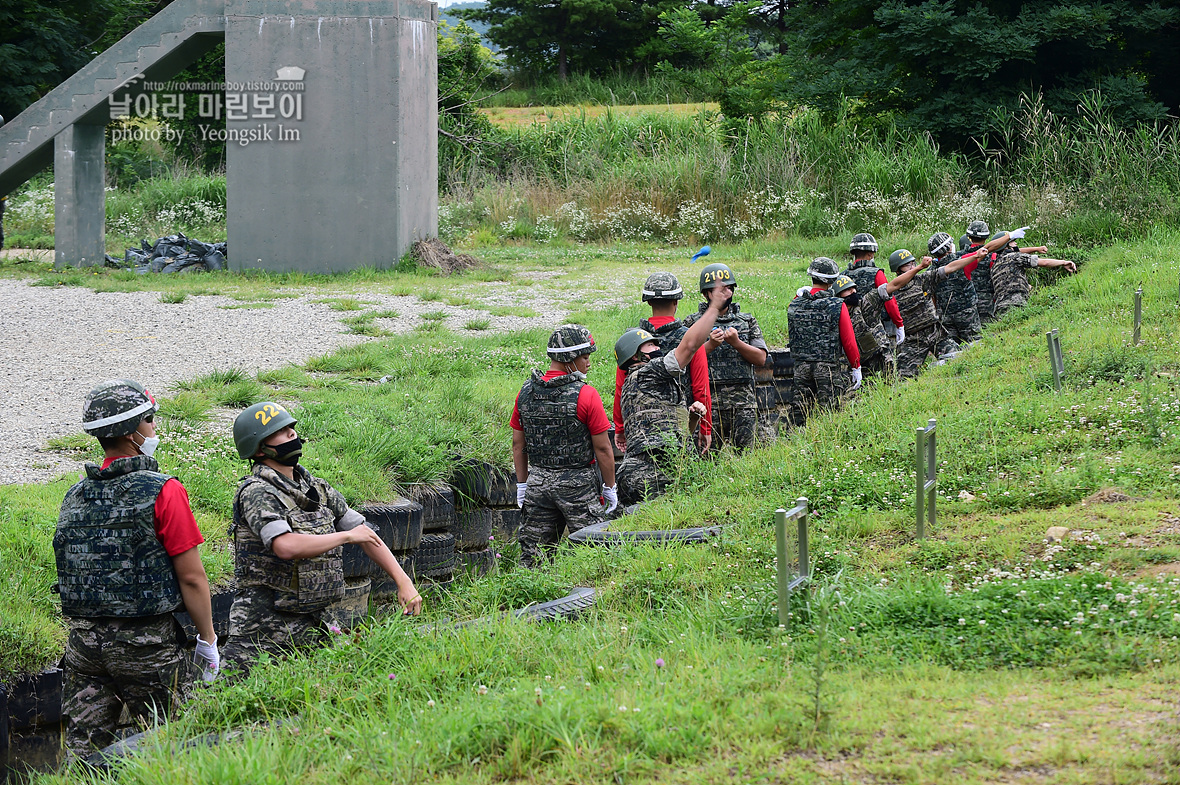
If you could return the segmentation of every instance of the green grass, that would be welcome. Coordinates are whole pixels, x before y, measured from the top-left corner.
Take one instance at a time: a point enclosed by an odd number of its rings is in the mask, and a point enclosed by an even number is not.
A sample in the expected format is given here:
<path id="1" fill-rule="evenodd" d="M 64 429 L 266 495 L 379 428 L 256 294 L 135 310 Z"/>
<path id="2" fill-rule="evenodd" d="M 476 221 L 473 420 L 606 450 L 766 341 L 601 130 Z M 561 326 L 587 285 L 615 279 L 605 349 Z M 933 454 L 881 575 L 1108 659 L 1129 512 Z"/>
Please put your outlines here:
<path id="1" fill-rule="evenodd" d="M 167 304 L 181 304 L 187 299 L 188 295 L 186 292 L 165 292 L 160 295 L 160 302 Z"/>
<path id="2" fill-rule="evenodd" d="M 247 681 L 205 689 L 163 736 L 171 742 L 230 727 L 251 727 L 249 735 L 209 750 L 164 744 L 110 775 L 123 782 L 295 780 L 314 770 L 317 781 L 633 782 L 812 781 L 994 782 L 1024 771 L 1031 781 L 1100 782 L 1174 780 L 1180 733 L 1168 709 L 1178 669 L 1180 583 L 1149 574 L 1178 567 L 1180 475 L 1180 356 L 1173 263 L 1180 236 L 1159 231 L 1146 240 L 1093 251 L 1075 277 L 1039 278 L 1030 304 L 986 330 L 984 341 L 953 362 L 898 385 L 872 383 L 842 412 L 822 415 L 765 449 L 684 466 L 671 493 L 617 526 L 635 529 L 728 524 L 714 546 L 560 550 L 551 567 L 529 574 L 503 558 L 495 576 L 431 601 L 424 622 L 488 615 L 592 584 L 601 594 L 594 611 L 575 623 L 530 626 L 503 620 L 486 629 L 406 635 L 418 623 L 386 617 L 326 649 L 257 668 Z M 502 335 L 454 333 L 440 329 L 369 341 L 258 378 L 231 369 L 186 383 L 185 390 L 213 399 L 224 388 L 252 381 L 279 388 L 300 422 L 308 468 L 341 489 L 352 505 L 393 497 L 404 483 L 446 477 L 458 452 L 508 466 L 512 399 L 531 369 L 543 367 L 547 328 Z M 684 247 L 504 248 L 489 255 L 559 272 L 543 286 L 602 293 L 575 315 L 606 346 L 643 313 L 637 289 L 652 267 L 669 269 L 690 292 L 697 272 Z M 40 533 L 11 564 L 21 597 L 0 598 L 0 614 L 22 601 L 21 625 L 39 645 L 9 655 L 7 662 L 48 662 L 55 651 L 52 605 L 35 605 L 51 567 L 47 543 L 65 484 L 0 488 L 0 524 Z M 785 307 L 812 255 L 838 255 L 845 237 L 716 247 L 713 257 L 734 263 L 741 304 L 757 316 L 772 346 L 785 338 Z M 242 463 L 234 457 L 228 426 L 179 421 L 164 432 L 161 466 L 183 478 L 202 521 L 223 532 Z M 810 498 L 814 588 L 793 595 L 789 628 L 778 628 L 772 512 L 802 495 Z M 923 543 L 912 538 L 913 432 L 931 416 L 939 425 L 939 523 Z M 1052 391 L 1043 335 L 1060 327 L 1068 381 L 1061 395 Z M 615 373 L 608 352 L 593 354 L 589 380 L 608 400 Z M 1133 288 L 1144 280 L 1144 344 L 1129 346 Z M 1043 543 L 1045 528 L 1061 523 L 1075 532 L 1058 550 Z M 228 569 L 227 551 L 215 544 L 205 554 L 214 571 Z M 1113 487 L 1135 498 L 1116 504 L 1086 499 Z"/>
<path id="3" fill-rule="evenodd" d="M 470 331 L 483 331 L 489 329 L 491 323 L 489 319 L 472 319 L 465 322 L 463 329 Z"/>

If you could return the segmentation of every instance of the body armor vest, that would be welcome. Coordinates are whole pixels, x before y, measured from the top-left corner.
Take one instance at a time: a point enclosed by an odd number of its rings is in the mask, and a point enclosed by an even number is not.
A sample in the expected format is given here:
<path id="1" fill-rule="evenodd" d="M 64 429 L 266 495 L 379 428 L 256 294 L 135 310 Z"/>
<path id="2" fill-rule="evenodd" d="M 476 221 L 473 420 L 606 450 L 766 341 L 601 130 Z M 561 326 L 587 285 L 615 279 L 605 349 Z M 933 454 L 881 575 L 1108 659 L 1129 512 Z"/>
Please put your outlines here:
<path id="1" fill-rule="evenodd" d="M 87 463 L 86 476 L 66 493 L 53 540 L 63 615 L 70 617 L 145 617 L 171 612 L 184 602 L 171 560 L 155 533 L 154 510 L 158 495 L 170 476 L 159 473 L 155 459 L 141 455 L 116 459 L 106 470 Z"/>
<path id="2" fill-rule="evenodd" d="M 974 285 L 963 270 L 958 270 L 936 283 L 935 292 L 939 315 L 967 310 L 976 310 L 977 294 Z M 949 253 L 940 259 L 934 261 L 931 268 L 939 268 L 943 267 L 959 258 L 959 254 Z"/>
<path id="3" fill-rule="evenodd" d="M 839 327 L 843 300 L 826 289 L 815 294 L 805 293 L 795 298 L 788 307 L 788 331 L 791 354 L 796 362 L 814 362 L 837 363 L 843 355 L 839 332 Z"/>
<path id="4" fill-rule="evenodd" d="M 524 432 L 529 465 L 538 467 L 556 469 L 578 468 L 592 465 L 594 458 L 591 435 L 586 425 L 577 419 L 577 405 L 580 392 L 585 383 L 579 375 L 568 374 L 545 381 L 541 373 L 534 372 L 533 376 L 521 389 L 517 402 L 519 417 Z"/>
<path id="5" fill-rule="evenodd" d="M 643 318 L 638 327 L 652 333 L 656 338 L 664 356 L 672 354 L 680 344 L 688 329 L 681 320 L 675 320 L 659 328 L 654 328 L 649 320 Z M 691 403 L 693 399 L 691 392 L 691 385 L 690 374 L 686 371 L 681 377 L 684 400 Z"/>
<path id="6" fill-rule="evenodd" d="M 1026 303 L 1031 291 L 1031 287 L 1026 271 L 1036 266 L 1037 257 L 1029 254 L 1016 251 L 1010 251 L 999 256 L 992 271 L 991 281 L 994 293 L 993 297 L 995 305 L 1007 307 Z"/>
<path id="7" fill-rule="evenodd" d="M 871 357 L 885 347 L 886 337 L 878 317 L 876 331 L 865 321 L 865 312 L 875 317 L 878 311 L 874 310 L 866 311 L 866 302 L 862 297 L 861 304 L 854 308 L 849 309 L 850 317 L 859 351 L 863 360 Z"/>
<path id="8" fill-rule="evenodd" d="M 663 365 L 663 358 L 636 366 L 629 372 L 620 392 L 620 405 L 627 431 L 627 455 L 652 453 L 681 447 L 684 443 L 688 420 L 687 404 L 681 380 L 670 373 Z"/>
<path id="9" fill-rule="evenodd" d="M 288 560 L 279 558 L 246 523 L 242 500 L 243 491 L 252 485 L 279 500 L 287 511 L 286 520 L 294 533 L 319 535 L 335 533 L 335 515 L 326 504 L 328 485 L 322 479 L 311 477 L 311 486 L 305 494 L 270 467 L 257 463 L 252 476 L 244 478 L 235 497 L 233 508 L 233 529 L 235 545 L 235 575 L 239 586 L 262 586 L 275 590 L 275 609 L 300 614 L 316 613 L 345 596 L 342 549 L 338 547 L 311 558 Z"/>
<path id="10" fill-rule="evenodd" d="M 938 317 L 935 311 L 933 299 L 924 286 L 931 276 L 937 275 L 935 271 L 928 269 L 918 275 L 894 295 L 899 307 L 905 325 L 909 334 L 914 335 L 938 322 Z"/>
<path id="11" fill-rule="evenodd" d="M 754 366 L 741 357 L 737 350 L 726 342 L 709 353 L 708 363 L 710 380 L 715 384 L 736 385 L 754 385 Z M 738 304 L 732 301 L 726 313 L 718 316 L 714 327 L 724 329 L 735 328 L 741 340 L 746 343 L 751 342 L 753 316 L 740 311 Z M 700 303 L 698 312 L 685 319 L 685 326 L 691 326 L 704 314 L 708 307 L 708 302 Z"/>
<path id="12" fill-rule="evenodd" d="M 994 294 L 992 282 L 992 266 L 998 257 L 995 253 L 984 253 L 972 274 L 972 282 L 975 287 L 978 303 L 984 307 L 980 312 L 989 312 L 994 298 Z M 973 252 L 982 246 L 974 246 L 968 248 L 965 253 Z"/>
<path id="13" fill-rule="evenodd" d="M 862 302 L 858 310 L 865 325 L 874 332 L 875 340 L 883 345 L 887 335 L 884 330 L 884 323 L 889 317 L 884 308 L 884 304 L 878 299 L 877 304 L 870 308 L 865 302 L 867 297 L 877 289 L 877 273 L 882 270 L 871 260 L 866 260 L 859 262 L 854 262 L 849 265 L 846 272 L 854 281 Z M 860 330 L 857 329 L 858 345 L 860 344 Z M 861 348 L 862 354 L 865 349 Z M 856 327 L 855 316 L 854 327 Z"/>

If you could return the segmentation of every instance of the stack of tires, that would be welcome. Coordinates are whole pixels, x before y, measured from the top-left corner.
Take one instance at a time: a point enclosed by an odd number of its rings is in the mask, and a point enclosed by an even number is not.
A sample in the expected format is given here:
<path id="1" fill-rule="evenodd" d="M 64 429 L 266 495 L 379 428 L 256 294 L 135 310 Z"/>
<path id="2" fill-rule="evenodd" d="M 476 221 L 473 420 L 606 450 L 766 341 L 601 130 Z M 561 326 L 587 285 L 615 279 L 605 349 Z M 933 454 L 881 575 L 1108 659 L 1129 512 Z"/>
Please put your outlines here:
<path id="1" fill-rule="evenodd" d="M 778 394 L 774 384 L 775 380 L 772 362 L 769 358 L 767 364 L 759 368 L 755 368 L 756 398 L 758 421 L 758 435 L 760 439 L 768 442 L 772 441 L 777 437 L 780 419 L 778 407 Z"/>
<path id="2" fill-rule="evenodd" d="M 357 544 L 344 545 L 342 553 L 346 586 L 345 598 L 326 611 L 325 618 L 342 629 L 347 629 L 367 617 L 370 599 L 382 600 L 396 597 L 396 584 Z M 391 502 L 367 504 L 359 510 L 404 567 L 407 557 L 416 550 L 422 537 L 422 506 L 408 499 L 400 498 Z"/>
<path id="3" fill-rule="evenodd" d="M 487 575 L 495 567 L 496 551 L 490 546 L 495 542 L 493 528 L 494 513 L 499 513 L 505 507 L 504 498 L 508 481 L 486 462 L 469 459 L 459 464 L 451 479 L 456 508 L 454 525 L 451 529 L 456 551 L 456 570 L 474 579 Z M 515 509 L 515 478 L 512 474 L 511 487 L 511 506 Z M 502 521 L 501 515 L 495 515 L 496 521 Z"/>
<path id="4" fill-rule="evenodd" d="M 451 532 L 456 523 L 456 507 L 454 490 L 446 483 L 424 483 L 409 486 L 408 495 L 422 507 L 422 534 L 417 549 L 409 555 L 403 566 L 414 581 L 419 591 L 425 596 L 442 591 L 450 586 L 457 566 L 455 543 L 455 538 Z"/>

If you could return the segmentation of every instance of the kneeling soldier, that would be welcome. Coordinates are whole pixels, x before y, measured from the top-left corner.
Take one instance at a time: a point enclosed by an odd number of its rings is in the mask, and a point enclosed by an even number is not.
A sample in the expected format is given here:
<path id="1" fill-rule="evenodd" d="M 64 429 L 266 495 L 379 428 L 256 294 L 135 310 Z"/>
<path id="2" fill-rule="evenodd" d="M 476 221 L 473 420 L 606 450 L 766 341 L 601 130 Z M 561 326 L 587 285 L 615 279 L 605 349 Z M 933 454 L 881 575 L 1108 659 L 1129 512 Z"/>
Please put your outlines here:
<path id="1" fill-rule="evenodd" d="M 708 338 L 719 315 L 729 306 L 732 290 L 724 290 L 709 300 L 707 306 L 672 351 L 665 353 L 654 335 L 645 330 L 632 328 L 621 336 L 615 346 L 615 362 L 627 375 L 621 391 L 621 408 L 628 424 L 628 449 L 619 469 L 620 495 L 625 505 L 661 495 L 666 491 L 675 462 L 687 452 L 684 420 L 688 420 L 688 432 L 692 432 L 706 410 L 700 400 L 688 405 L 682 379 L 691 359 Z"/>
<path id="2" fill-rule="evenodd" d="M 550 550 L 557 544 L 566 526 L 571 533 L 605 520 L 618 503 L 613 450 L 607 433 L 610 427 L 600 394 L 585 381 L 596 346 L 587 327 L 569 324 L 559 327 L 549 339 L 547 352 L 552 364 L 544 376 L 536 371 L 519 391 L 512 416 L 514 464 L 518 479 L 517 500 L 523 511 L 519 535 L 522 565 L 536 567 L 542 557 L 541 549 Z"/>
<path id="3" fill-rule="evenodd" d="M 419 614 L 422 600 L 406 573 L 363 515 L 351 508 L 337 490 L 299 465 L 303 443 L 295 430 L 296 419 L 278 403 L 266 402 L 251 406 L 238 415 L 233 425 L 234 442 L 240 457 L 253 462 L 252 471 L 239 486 L 232 506 L 237 593 L 230 612 L 229 642 L 225 649 L 226 661 L 245 673 L 262 651 L 275 655 L 323 641 L 327 626 L 323 613 L 346 595 L 341 545 L 355 542 L 398 586 L 398 599 L 406 614 Z"/>
<path id="4" fill-rule="evenodd" d="M 98 439 L 106 455 L 102 466 L 86 463 L 86 476 L 69 490 L 63 502 L 54 538 L 61 604 L 69 631 L 64 658 L 63 712 L 68 716 L 67 747 L 80 758 L 115 741 L 114 732 L 124 705 L 135 722 L 150 723 L 183 696 L 190 675 L 180 644 L 184 635 L 172 613 L 183 606 L 197 627 L 197 664 L 210 681 L 220 667 L 207 579 L 197 546 L 204 541 L 193 516 L 185 489 L 178 480 L 160 472 L 153 454 L 158 442 L 153 418 L 158 406 L 150 393 L 134 381 L 119 378 L 96 386 L 85 398 L 82 429 Z"/>

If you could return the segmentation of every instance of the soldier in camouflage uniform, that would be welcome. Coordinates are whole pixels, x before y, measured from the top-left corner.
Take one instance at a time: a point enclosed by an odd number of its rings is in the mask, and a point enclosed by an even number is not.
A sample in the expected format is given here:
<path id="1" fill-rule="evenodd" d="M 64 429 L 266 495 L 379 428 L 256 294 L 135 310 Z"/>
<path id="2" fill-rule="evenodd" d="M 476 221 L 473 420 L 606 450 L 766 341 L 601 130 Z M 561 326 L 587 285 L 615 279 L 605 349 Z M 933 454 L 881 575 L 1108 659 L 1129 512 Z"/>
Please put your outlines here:
<path id="1" fill-rule="evenodd" d="M 898 351 L 898 372 L 902 378 L 915 377 L 928 355 L 942 362 L 958 354 L 958 345 L 948 336 L 935 311 L 933 300 L 933 289 L 951 273 L 960 270 L 979 257 L 977 253 L 964 255 L 939 268 L 924 270 L 933 260 L 925 256 L 920 262 L 908 250 L 900 249 L 889 256 L 889 268 L 895 273 L 916 273 L 895 294 L 909 332 L 905 343 Z"/>
<path id="2" fill-rule="evenodd" d="M 856 325 L 857 316 L 853 315 L 854 325 L 857 329 L 858 346 L 862 343 L 862 329 L 872 332 L 873 338 L 864 342 L 878 347 L 867 354 L 863 345 L 861 349 L 862 368 L 866 376 L 881 375 L 893 371 L 896 345 L 903 343 L 905 339 L 904 321 L 894 299 L 890 296 L 872 307 L 859 308 L 861 326 Z M 875 264 L 875 255 L 878 250 L 878 244 L 872 234 L 858 233 L 849 244 L 853 259 L 844 273 L 854 282 L 862 300 L 887 282 L 885 272 Z M 886 318 L 890 321 L 892 328 L 888 333 L 885 326 Z M 895 339 L 889 338 L 889 332 L 895 333 Z"/>
<path id="3" fill-rule="evenodd" d="M 960 266 L 944 278 L 934 282 L 934 292 L 939 318 L 949 337 L 962 347 L 980 340 L 982 336 L 977 305 L 977 294 L 973 283 Z M 928 246 L 935 268 L 945 267 L 960 256 L 953 250 L 954 242 L 948 233 L 938 232 L 929 239 Z"/>
<path id="4" fill-rule="evenodd" d="M 652 316 L 640 321 L 639 328 L 654 335 L 665 353 L 671 352 L 680 342 L 688 328 L 676 316 L 678 301 L 683 298 L 683 291 L 676 277 L 668 272 L 657 272 L 650 275 L 644 284 L 641 294 L 642 300 L 652 308 Z M 702 401 L 706 412 L 695 435 L 698 448 L 703 453 L 709 450 L 712 440 L 712 400 L 707 355 L 703 348 L 694 354 L 687 371 L 682 378 L 688 401 Z M 621 390 L 626 378 L 624 371 L 620 367 L 616 372 L 616 379 L 613 412 L 615 428 L 615 441 L 620 450 L 626 451 L 625 421 L 621 407 Z"/>
<path id="5" fill-rule="evenodd" d="M 796 425 L 803 425 L 811 410 L 816 407 L 837 408 L 842 402 L 843 398 L 861 385 L 862 377 L 860 354 L 851 317 L 843 299 L 836 297 L 832 288 L 839 275 L 835 262 L 828 257 L 818 257 L 807 268 L 812 281 L 811 289 L 801 293 L 788 305 L 788 325 L 789 343 L 794 366 L 795 395 L 793 420 Z"/>
<path id="6" fill-rule="evenodd" d="M 246 409 L 234 420 L 233 433 L 238 455 L 253 464 L 251 473 L 240 484 L 233 503 L 233 532 L 237 593 L 230 611 L 229 641 L 225 649 L 226 662 L 245 675 L 261 652 L 275 656 L 325 640 L 331 606 L 344 598 L 345 586 L 341 545 L 355 543 L 388 574 L 398 587 L 398 600 L 406 614 L 420 613 L 421 597 L 384 542 L 337 490 L 299 465 L 303 444 L 294 428 L 298 421 L 285 409 L 274 402 L 262 402 Z"/>
<path id="7" fill-rule="evenodd" d="M 675 473 L 676 464 L 687 454 L 686 444 L 687 434 L 693 432 L 706 410 L 701 401 L 687 402 L 682 377 L 692 358 L 708 339 L 720 314 L 728 308 L 733 290 L 725 287 L 709 300 L 704 311 L 671 351 L 665 352 L 655 335 L 645 330 L 634 328 L 625 332 L 615 344 L 616 365 L 628 375 L 621 392 L 621 406 L 628 425 L 628 449 L 618 472 L 620 496 L 624 504 L 632 504 L 664 494 Z"/>
<path id="8" fill-rule="evenodd" d="M 994 296 L 992 284 L 992 266 L 996 258 L 994 251 L 983 254 L 978 260 L 963 271 L 970 277 L 976 291 L 976 306 L 981 325 L 994 320 L 993 306 Z M 964 237 L 968 239 L 966 245 L 960 244 L 960 254 L 974 251 L 980 248 L 987 242 L 990 231 L 987 222 L 980 220 L 970 222 Z"/>
<path id="9" fill-rule="evenodd" d="M 63 713 L 68 716 L 66 739 L 69 751 L 80 758 L 113 742 L 116 727 L 124 706 L 136 723 L 147 723 L 172 709 L 185 693 L 192 674 L 180 645 L 185 636 L 171 613 L 184 606 L 198 630 L 197 665 L 207 680 L 215 676 L 220 662 L 213 628 L 208 580 L 196 546 L 203 542 L 181 483 L 160 471 L 153 455 L 157 443 L 153 416 L 158 408 L 150 393 L 133 380 L 119 379 L 100 384 L 87 395 L 83 415 L 83 430 L 98 438 L 106 456 L 102 465 L 86 464 L 86 474 L 65 496 L 53 540 L 62 609 L 69 631 L 64 658 Z"/>
<path id="10" fill-rule="evenodd" d="M 705 349 L 709 356 L 708 367 L 712 390 L 712 417 L 714 428 L 713 449 L 719 449 L 722 444 L 727 443 L 740 450 L 753 446 L 758 427 L 754 369 L 764 366 L 768 355 L 767 346 L 754 316 L 741 310 L 731 299 L 737 286 L 736 277 L 726 265 L 717 263 L 706 266 L 700 275 L 699 288 L 705 299 L 697 313 L 689 315 L 683 322 L 690 328 L 703 318 L 713 298 L 722 297 L 729 303 L 717 318 Z"/>
<path id="11" fill-rule="evenodd" d="M 998 319 L 1009 309 L 1026 305 L 1031 289 L 1026 270 L 1039 267 L 1044 268 L 1063 267 L 1070 273 L 1076 273 L 1076 264 L 1070 260 L 1048 259 L 1039 257 L 1033 252 L 1045 252 L 1045 247 L 1018 248 L 1014 242 L 1010 241 L 996 253 L 996 260 L 992 266 L 992 279 L 994 291 L 994 316 Z M 1003 233 L 998 233 L 992 240 L 1000 239 Z"/>
<path id="12" fill-rule="evenodd" d="M 584 381 L 590 367 L 590 354 L 596 351 L 594 339 L 585 326 L 568 324 L 557 328 L 548 341 L 549 371 L 543 375 L 536 370 L 519 391 L 512 416 L 514 464 L 518 479 L 517 498 L 523 512 L 519 534 L 522 566 L 538 567 L 544 554 L 554 548 L 566 526 L 571 533 L 605 520 L 618 504 L 614 456 L 607 432 L 610 426 L 598 391 Z"/>

